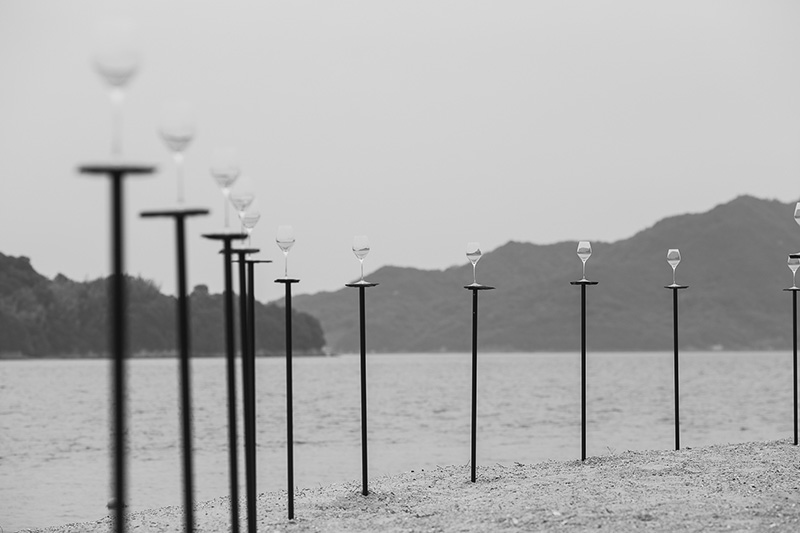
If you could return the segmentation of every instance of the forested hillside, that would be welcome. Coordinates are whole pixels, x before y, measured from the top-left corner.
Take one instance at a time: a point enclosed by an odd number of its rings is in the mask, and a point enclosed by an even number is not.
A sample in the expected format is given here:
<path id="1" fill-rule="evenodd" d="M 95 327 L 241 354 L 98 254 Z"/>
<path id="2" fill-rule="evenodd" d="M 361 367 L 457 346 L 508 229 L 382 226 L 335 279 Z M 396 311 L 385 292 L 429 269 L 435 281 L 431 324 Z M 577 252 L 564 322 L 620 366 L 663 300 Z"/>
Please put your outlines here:
<path id="1" fill-rule="evenodd" d="M 59 274 L 52 281 L 36 272 L 27 257 L 11 257 L 0 253 L 0 357 L 26 356 L 31 357 L 83 357 L 100 356 L 108 352 L 108 301 L 106 289 L 108 278 L 78 283 Z M 128 277 L 129 324 L 130 352 L 134 355 L 157 355 L 175 352 L 176 298 L 162 294 L 153 282 L 140 278 Z M 195 355 L 215 355 L 224 352 L 223 298 L 221 294 L 210 294 L 206 286 L 198 284 L 191 293 L 192 348 Z M 256 302 L 256 343 L 260 353 L 281 353 L 285 350 L 284 307 Z M 295 312 L 293 316 L 293 347 L 297 353 L 319 353 L 326 342 L 318 320 L 306 313 Z"/>

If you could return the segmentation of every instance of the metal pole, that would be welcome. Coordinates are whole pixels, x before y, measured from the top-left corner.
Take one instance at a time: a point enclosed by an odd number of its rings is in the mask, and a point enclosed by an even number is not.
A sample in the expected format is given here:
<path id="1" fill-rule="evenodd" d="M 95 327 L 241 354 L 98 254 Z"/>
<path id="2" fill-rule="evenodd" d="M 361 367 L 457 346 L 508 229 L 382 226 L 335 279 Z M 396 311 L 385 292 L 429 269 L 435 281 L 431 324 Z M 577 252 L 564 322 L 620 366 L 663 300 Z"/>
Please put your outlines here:
<path id="1" fill-rule="evenodd" d="M 193 468 L 192 445 L 191 417 L 192 407 L 190 390 L 191 386 L 190 361 L 189 308 L 187 295 L 185 229 L 185 218 L 179 215 L 176 220 L 178 292 L 178 306 L 180 365 L 182 435 L 183 445 L 184 508 L 185 520 L 185 528 L 188 533 L 194 531 L 193 493 Z"/>
<path id="2" fill-rule="evenodd" d="M 228 394 L 229 444 L 230 493 L 231 497 L 230 505 L 231 509 L 232 533 L 239 533 L 239 517 L 237 440 L 236 405 L 235 351 L 234 305 L 233 300 L 231 255 L 232 251 L 231 240 L 225 239 L 224 242 L 225 308 L 226 346 L 226 366 Z"/>
<path id="3" fill-rule="evenodd" d="M 122 533 L 126 530 L 124 516 L 126 504 L 126 490 L 127 478 L 125 454 L 126 426 L 126 408 L 125 397 L 126 385 L 127 333 L 125 320 L 127 311 L 124 271 L 123 241 L 124 237 L 123 224 L 124 219 L 123 184 L 123 172 L 112 172 L 111 208 L 112 228 L 112 277 L 111 306 L 113 310 L 111 332 L 112 353 L 114 358 L 113 373 L 114 417 L 114 440 L 115 506 L 115 523 L 116 531 Z"/>
<path id="4" fill-rule="evenodd" d="M 365 496 L 369 494 L 368 487 L 368 462 L 367 439 L 367 393 L 366 370 L 366 336 L 365 313 L 365 287 L 361 286 L 359 290 L 360 316 L 360 363 L 361 385 L 361 425 L 362 447 L 362 494 Z"/>
<path id="5" fill-rule="evenodd" d="M 673 330 L 674 352 L 674 386 L 675 434 L 675 450 L 680 450 L 680 436 L 679 397 L 679 344 L 678 311 L 678 289 L 673 287 Z"/>
<path id="6" fill-rule="evenodd" d="M 252 509 L 252 513 L 255 518 L 256 514 L 255 506 L 257 494 L 256 437 L 257 436 L 255 387 L 256 383 L 255 376 L 255 318 L 254 314 L 255 308 L 254 262 L 248 260 L 248 310 L 247 314 L 249 323 L 248 328 L 250 336 L 248 345 L 250 350 L 248 358 L 249 378 L 250 410 L 251 421 L 250 454 L 251 454 L 250 463 L 252 469 L 250 479 L 251 486 L 250 491 L 253 496 Z M 255 522 L 253 525 L 253 532 L 256 528 Z"/>
<path id="7" fill-rule="evenodd" d="M 674 381 L 674 418 L 675 450 L 680 450 L 680 417 L 679 412 L 680 400 L 679 377 L 679 320 L 678 291 L 689 288 L 687 285 L 679 285 L 674 283 L 663 288 L 672 289 L 673 299 L 673 341 L 674 355 L 673 359 Z"/>
<path id="8" fill-rule="evenodd" d="M 294 482 L 293 459 L 293 415 L 292 382 L 292 319 L 291 296 L 291 283 L 287 282 L 285 285 L 286 341 L 286 380 L 287 410 L 287 485 L 288 507 L 288 517 L 290 520 L 294 518 Z"/>
<path id="9" fill-rule="evenodd" d="M 585 462 L 586 456 L 586 285 L 581 283 L 581 427 L 581 460 Z"/>
<path id="10" fill-rule="evenodd" d="M 138 174 L 150 174 L 155 170 L 153 166 L 120 164 L 101 164 L 97 165 L 83 165 L 78 169 L 82 173 L 108 176 L 111 180 L 110 218 L 111 226 L 111 271 L 109 293 L 109 308 L 111 312 L 109 349 L 113 363 L 111 369 L 113 450 L 112 469 L 114 482 L 113 511 L 113 526 L 115 531 L 124 533 L 125 528 L 124 514 L 126 505 L 126 488 L 127 480 L 125 446 L 127 428 L 126 423 L 126 403 L 125 399 L 126 381 L 127 338 L 126 321 L 127 316 L 126 285 L 124 274 L 124 200 L 123 178 L 127 175 Z"/>
<path id="11" fill-rule="evenodd" d="M 477 435 L 477 336 L 478 314 L 478 290 L 472 290 L 473 296 L 472 339 L 472 401 L 471 424 L 471 481 L 476 483 L 476 457 Z"/>
<path id="12" fill-rule="evenodd" d="M 171 209 L 167 210 L 145 211 L 140 214 L 143 218 L 166 217 L 175 219 L 176 239 L 177 290 L 177 344 L 179 360 L 180 406 L 181 413 L 182 441 L 183 483 L 185 529 L 188 533 L 194 530 L 194 509 L 193 472 L 191 383 L 190 360 L 191 355 L 190 342 L 190 317 L 187 285 L 186 244 L 185 233 L 187 217 L 209 214 L 207 209 Z"/>
<path id="13" fill-rule="evenodd" d="M 233 252 L 232 241 L 246 239 L 246 234 L 225 232 L 221 233 L 203 234 L 205 238 L 223 241 L 223 261 L 225 285 L 224 300 L 225 334 L 227 390 L 228 396 L 228 430 L 229 452 L 231 528 L 232 533 L 239 533 L 239 518 L 237 438 L 236 407 L 236 386 L 235 363 L 236 352 L 235 341 L 234 310 L 232 282 L 232 268 L 231 261 Z"/>
<path id="14" fill-rule="evenodd" d="M 251 407 L 252 403 L 252 397 L 250 373 L 249 325 L 248 310 L 248 299 L 245 257 L 247 252 L 243 250 L 234 250 L 238 254 L 239 280 L 239 322 L 240 326 L 243 396 L 243 406 L 245 453 L 245 473 L 246 503 L 248 522 L 248 529 L 249 533 L 255 533 L 256 529 L 255 494 L 253 490 L 252 477 L 254 473 L 254 466 L 252 462 L 252 439 L 253 433 Z"/>
<path id="15" fill-rule="evenodd" d="M 471 454 L 470 458 L 471 468 L 471 481 L 476 483 L 477 457 L 476 459 L 477 441 L 477 340 L 478 318 L 478 292 L 482 290 L 493 290 L 494 287 L 473 283 L 463 287 L 472 291 L 473 300 L 472 315 L 472 398 L 471 421 Z"/>
<path id="16" fill-rule="evenodd" d="M 286 348 L 286 397 L 287 419 L 287 482 L 288 516 L 290 520 L 294 519 L 294 479 L 293 456 L 293 410 L 292 387 L 293 382 L 292 377 L 292 323 L 291 284 L 299 282 L 300 280 L 286 277 L 275 280 L 275 283 L 280 283 L 285 284 L 285 326 L 286 338 L 285 342 Z"/>
<path id="17" fill-rule="evenodd" d="M 581 461 L 585 461 L 586 457 L 586 429 L 587 425 L 586 416 L 586 289 L 587 285 L 598 285 L 597 281 L 590 281 L 583 278 L 581 280 L 569 282 L 572 285 L 581 285 Z"/>
<path id="18" fill-rule="evenodd" d="M 366 288 L 377 286 L 377 283 L 372 283 L 362 279 L 358 282 L 345 284 L 348 287 L 357 287 L 359 290 L 359 313 L 360 335 L 360 375 L 361 397 L 361 426 L 362 448 L 362 495 L 369 495 L 368 484 L 368 467 L 367 406 L 367 381 L 366 358 L 366 325 L 365 292 Z"/>
<path id="19" fill-rule="evenodd" d="M 793 409 L 794 431 L 794 445 L 798 445 L 798 359 L 797 322 L 797 290 L 793 290 L 793 375 Z"/>

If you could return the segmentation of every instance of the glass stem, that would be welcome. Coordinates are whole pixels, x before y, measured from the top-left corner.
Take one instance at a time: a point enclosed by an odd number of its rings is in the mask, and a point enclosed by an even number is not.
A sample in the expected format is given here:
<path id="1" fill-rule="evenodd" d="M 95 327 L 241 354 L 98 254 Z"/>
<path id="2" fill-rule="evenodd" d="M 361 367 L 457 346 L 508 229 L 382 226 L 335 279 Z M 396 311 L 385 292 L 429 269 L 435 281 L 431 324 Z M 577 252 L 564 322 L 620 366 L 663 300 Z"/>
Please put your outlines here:
<path id="1" fill-rule="evenodd" d="M 184 158 L 182 152 L 174 152 L 173 157 L 176 165 L 177 183 L 177 201 L 181 206 L 184 202 L 184 177 L 183 160 Z"/>
<path id="2" fill-rule="evenodd" d="M 793 271 L 793 281 L 792 286 L 793 288 L 796 287 L 796 271 Z"/>
<path id="3" fill-rule="evenodd" d="M 110 93 L 110 97 L 112 105 L 112 156 L 116 158 L 121 158 L 122 154 L 122 127 L 123 123 L 122 110 L 122 105 L 124 98 L 124 93 L 122 89 L 118 87 L 113 87 Z"/>
<path id="4" fill-rule="evenodd" d="M 586 279 L 585 272 L 585 267 L 586 263 L 587 262 L 583 261 L 582 266 L 582 279 Z"/>
<path id="5" fill-rule="evenodd" d="M 229 230 L 229 190 L 227 189 L 223 189 L 224 205 L 224 226 L 225 230 Z"/>
<path id="6" fill-rule="evenodd" d="M 477 284 L 476 277 L 476 263 L 474 263 L 472 264 L 473 268 L 473 284 Z"/>
<path id="7" fill-rule="evenodd" d="M 285 271 L 284 278 L 288 278 L 288 252 L 284 252 L 285 258 Z"/>
<path id="8" fill-rule="evenodd" d="M 677 268 L 673 267 L 673 285 L 676 285 L 676 269 Z"/>
<path id="9" fill-rule="evenodd" d="M 363 261 L 363 259 L 360 259 L 361 277 L 361 281 L 364 281 Z"/>

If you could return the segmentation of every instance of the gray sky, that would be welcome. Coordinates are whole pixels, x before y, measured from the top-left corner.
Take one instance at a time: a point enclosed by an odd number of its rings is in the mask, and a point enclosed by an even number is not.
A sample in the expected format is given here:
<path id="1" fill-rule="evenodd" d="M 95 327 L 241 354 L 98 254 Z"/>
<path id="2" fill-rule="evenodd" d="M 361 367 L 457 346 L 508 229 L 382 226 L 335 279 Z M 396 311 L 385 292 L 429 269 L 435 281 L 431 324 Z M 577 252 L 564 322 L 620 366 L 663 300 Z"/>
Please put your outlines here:
<path id="1" fill-rule="evenodd" d="M 279 297 L 280 253 L 273 240 L 278 223 L 293 224 L 298 240 L 290 255 L 290 273 L 302 279 L 299 292 L 337 289 L 358 275 L 358 263 L 349 248 L 354 234 L 368 234 L 373 248 L 365 263 L 368 271 L 389 264 L 438 269 L 465 262 L 464 247 L 468 240 L 479 240 L 486 252 L 512 239 L 540 243 L 584 239 L 608 241 L 626 237 L 666 216 L 705 210 L 743 193 L 793 202 L 800 194 L 800 3 L 791 1 L 495 1 L 197 2 L 159 1 L 117 2 L 0 0 L 0 174 L 6 185 L 0 198 L 0 252 L 31 257 L 35 268 L 49 277 L 60 272 L 79 281 L 108 274 L 108 184 L 76 174 L 76 165 L 107 156 L 111 113 L 105 87 L 89 64 L 95 22 L 116 7 L 138 21 L 144 61 L 125 102 L 125 155 L 160 166 L 156 177 L 128 181 L 128 271 L 156 280 L 166 292 L 174 291 L 174 232 L 171 222 L 138 219 L 138 211 L 167 206 L 174 200 L 175 179 L 171 158 L 156 133 L 163 102 L 176 98 L 189 99 L 197 110 L 198 136 L 186 153 L 189 203 L 212 208 L 212 216 L 190 224 L 190 284 L 222 285 L 222 267 L 216 246 L 198 235 L 222 227 L 221 196 L 208 172 L 213 147 L 232 143 L 240 148 L 245 173 L 256 181 L 262 216 L 253 240 L 276 265 L 261 268 L 259 299 Z"/>

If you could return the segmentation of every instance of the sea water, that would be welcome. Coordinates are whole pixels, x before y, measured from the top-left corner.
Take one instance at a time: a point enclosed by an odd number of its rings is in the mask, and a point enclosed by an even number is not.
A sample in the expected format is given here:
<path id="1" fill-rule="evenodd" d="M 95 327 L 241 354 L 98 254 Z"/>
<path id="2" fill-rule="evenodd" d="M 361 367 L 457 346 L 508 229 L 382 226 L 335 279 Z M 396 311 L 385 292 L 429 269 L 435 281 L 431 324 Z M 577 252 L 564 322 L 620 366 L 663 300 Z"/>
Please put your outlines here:
<path id="1" fill-rule="evenodd" d="M 110 362 L 106 360 L 41 360 L 37 361 L 0 361 L 0 525 L 5 532 L 103 518 L 111 495 L 109 399 Z M 381 354 L 368 356 L 369 476 L 374 477 L 450 464 L 468 464 L 470 455 L 471 354 Z M 477 465 L 580 459 L 580 356 L 575 353 L 541 354 L 480 354 L 479 358 Z M 788 438 L 792 435 L 792 376 L 791 353 L 681 353 L 681 443 L 683 447 Z M 589 456 L 644 449 L 670 449 L 675 445 L 672 353 L 589 353 L 587 360 L 587 449 Z M 300 488 L 361 479 L 360 377 L 358 356 L 294 358 L 295 484 Z M 129 497 L 131 510 L 181 504 L 181 451 L 178 396 L 178 363 L 174 360 L 133 359 L 129 365 Z M 224 358 L 194 359 L 192 369 L 196 499 L 205 500 L 229 494 L 227 395 Z M 257 360 L 258 432 L 257 480 L 259 492 L 286 489 L 285 359 L 271 358 Z M 238 410 L 240 496 L 244 494 L 241 408 Z M 241 401 L 241 375 L 237 373 L 237 395 Z"/>

